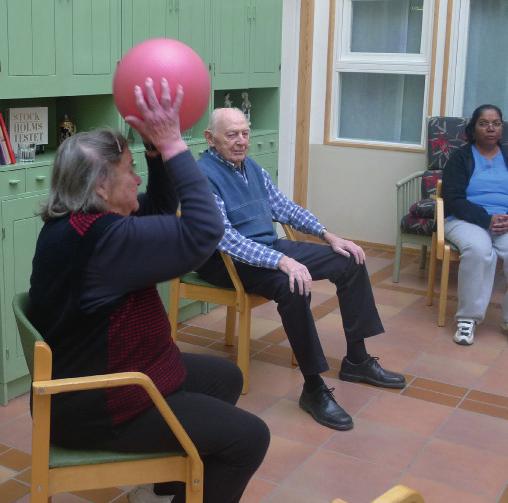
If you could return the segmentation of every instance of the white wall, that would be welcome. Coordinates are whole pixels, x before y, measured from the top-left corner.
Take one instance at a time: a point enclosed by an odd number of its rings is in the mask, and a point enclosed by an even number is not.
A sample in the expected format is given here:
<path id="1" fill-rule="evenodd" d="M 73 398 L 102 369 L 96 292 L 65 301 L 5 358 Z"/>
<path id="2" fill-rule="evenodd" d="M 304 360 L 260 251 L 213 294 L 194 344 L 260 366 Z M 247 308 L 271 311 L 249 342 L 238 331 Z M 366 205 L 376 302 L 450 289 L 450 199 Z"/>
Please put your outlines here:
<path id="1" fill-rule="evenodd" d="M 330 146 L 323 145 L 326 84 L 329 5 L 328 0 L 315 0 L 313 56 L 310 144 L 308 192 L 308 206 L 331 231 L 348 238 L 372 242 L 394 245 L 396 233 L 395 202 L 395 185 L 396 181 L 415 171 L 424 169 L 425 157 L 424 153 L 410 153 L 373 149 Z M 294 160 L 294 143 L 296 111 L 296 102 L 300 1 L 284 0 L 284 15 L 282 57 L 280 132 L 281 153 L 279 159 L 279 180 L 285 193 L 292 195 Z"/>
<path id="2" fill-rule="evenodd" d="M 394 245 L 396 236 L 396 209 L 395 186 L 396 181 L 415 171 L 424 169 L 425 157 L 424 153 L 410 153 L 377 149 L 330 146 L 323 146 L 327 67 L 329 9 L 329 1 L 317 0 L 315 4 L 314 43 L 310 141 L 308 206 L 331 231 L 345 237 L 372 242 Z"/>

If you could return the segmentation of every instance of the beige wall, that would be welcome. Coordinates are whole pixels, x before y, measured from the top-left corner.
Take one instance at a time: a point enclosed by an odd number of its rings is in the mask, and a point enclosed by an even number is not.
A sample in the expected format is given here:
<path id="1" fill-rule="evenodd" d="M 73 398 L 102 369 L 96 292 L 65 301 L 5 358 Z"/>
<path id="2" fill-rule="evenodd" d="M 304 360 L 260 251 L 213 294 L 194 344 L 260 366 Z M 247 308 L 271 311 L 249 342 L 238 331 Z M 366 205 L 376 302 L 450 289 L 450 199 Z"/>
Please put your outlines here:
<path id="1" fill-rule="evenodd" d="M 308 196 L 308 207 L 329 230 L 347 238 L 391 245 L 395 245 L 396 227 L 396 207 L 395 184 L 398 180 L 416 171 L 424 169 L 425 158 L 423 153 L 409 153 L 361 148 L 326 146 L 312 143 L 310 151 Z"/>

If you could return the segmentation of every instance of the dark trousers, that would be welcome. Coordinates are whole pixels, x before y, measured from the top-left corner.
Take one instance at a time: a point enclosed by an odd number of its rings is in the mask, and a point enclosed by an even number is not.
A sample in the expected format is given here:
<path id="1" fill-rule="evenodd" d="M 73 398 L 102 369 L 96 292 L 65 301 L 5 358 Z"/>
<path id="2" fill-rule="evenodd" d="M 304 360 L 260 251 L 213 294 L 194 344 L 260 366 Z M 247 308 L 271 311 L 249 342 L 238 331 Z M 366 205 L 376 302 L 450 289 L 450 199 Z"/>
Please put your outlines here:
<path id="1" fill-rule="evenodd" d="M 237 366 L 226 359 L 206 355 L 182 354 L 189 375 L 180 391 L 167 396 L 166 400 L 194 443 L 204 462 L 204 503 L 228 503 L 238 502 L 248 482 L 263 460 L 269 444 L 270 434 L 266 424 L 256 416 L 235 406 L 242 390 L 242 375 Z M 179 449 L 179 444 L 157 410 L 153 408 L 116 428 L 111 438 L 102 448 L 130 452 L 155 452 Z M 181 484 L 155 484 L 157 493 L 178 494 L 173 503 L 184 502 L 184 491 Z"/>
<path id="2" fill-rule="evenodd" d="M 277 240 L 273 248 L 305 265 L 314 280 L 328 279 L 336 285 L 337 292 L 346 340 L 352 342 L 384 332 L 375 304 L 369 278 L 365 265 L 357 265 L 352 257 L 347 258 L 334 252 L 330 246 L 313 243 Z M 241 262 L 235 261 L 238 273 L 247 292 L 255 293 L 275 301 L 291 346 L 303 374 L 310 375 L 323 372 L 329 368 L 321 346 L 310 307 L 311 296 L 300 295 L 296 285 L 294 294 L 290 292 L 288 277 L 283 271 L 251 266 Z M 221 286 L 232 286 L 220 255 L 215 254 L 198 272 L 209 282 Z"/>

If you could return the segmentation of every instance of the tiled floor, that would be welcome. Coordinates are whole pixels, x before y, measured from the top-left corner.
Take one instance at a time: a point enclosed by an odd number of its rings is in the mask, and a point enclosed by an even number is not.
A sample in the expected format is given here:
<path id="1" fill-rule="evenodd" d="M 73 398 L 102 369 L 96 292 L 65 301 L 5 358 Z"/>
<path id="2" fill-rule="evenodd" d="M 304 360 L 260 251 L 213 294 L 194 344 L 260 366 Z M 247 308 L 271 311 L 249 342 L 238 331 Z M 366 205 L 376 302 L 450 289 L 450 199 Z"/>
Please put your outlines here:
<path id="1" fill-rule="evenodd" d="M 314 284 L 313 307 L 323 346 L 331 367 L 326 378 L 329 385 L 335 387 L 335 398 L 354 416 L 355 428 L 347 432 L 338 432 L 320 426 L 297 406 L 302 380 L 299 370 L 291 368 L 289 348 L 274 305 L 266 304 L 255 309 L 252 328 L 251 392 L 240 400 L 240 406 L 260 415 L 270 427 L 272 438 L 267 457 L 248 487 L 242 502 L 329 503 L 336 496 L 353 503 L 368 502 L 396 483 L 402 483 L 421 491 L 427 503 L 508 503 L 508 337 L 499 332 L 500 312 L 499 302 L 505 284 L 499 280 L 486 321 L 478 328 L 474 346 L 458 346 L 452 342 L 456 273 L 453 268 L 446 328 L 437 328 L 437 306 L 427 307 L 424 300 L 425 273 L 419 270 L 416 255 L 405 256 L 399 285 L 391 282 L 392 253 L 367 247 L 369 269 L 379 310 L 387 332 L 366 342 L 369 352 L 380 357 L 384 365 L 407 375 L 409 385 L 403 390 L 391 391 L 338 381 L 337 370 L 346 345 L 340 332 L 340 318 L 332 285 L 322 281 Z M 10 401 L 8 407 L 0 407 L 0 502 L 28 501 L 30 450 L 30 421 L 27 396 Z M 207 315 L 200 316 L 181 325 L 179 346 L 186 351 L 212 353 L 232 357 L 232 352 L 222 344 L 226 310 L 220 307 Z M 125 490 L 116 489 L 58 496 L 53 501 L 57 503 L 127 502 Z"/>

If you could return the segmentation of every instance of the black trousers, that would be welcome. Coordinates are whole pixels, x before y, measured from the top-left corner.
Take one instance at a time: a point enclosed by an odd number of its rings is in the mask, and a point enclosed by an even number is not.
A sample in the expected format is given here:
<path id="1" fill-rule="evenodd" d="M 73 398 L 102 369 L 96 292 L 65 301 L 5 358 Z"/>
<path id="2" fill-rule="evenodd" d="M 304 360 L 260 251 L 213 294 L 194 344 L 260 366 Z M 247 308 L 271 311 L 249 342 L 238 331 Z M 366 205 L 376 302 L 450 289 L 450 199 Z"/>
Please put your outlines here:
<path id="1" fill-rule="evenodd" d="M 328 279 L 336 285 L 337 292 L 346 340 L 352 342 L 384 332 L 374 301 L 371 285 L 365 265 L 357 265 L 352 257 L 347 258 L 334 252 L 330 246 L 313 243 L 277 240 L 273 248 L 305 265 L 314 280 Z M 297 286 L 291 294 L 287 275 L 281 271 L 251 266 L 241 262 L 235 261 L 238 273 L 247 292 L 258 294 L 275 301 L 291 346 L 303 374 L 308 375 L 321 373 L 329 368 L 321 346 L 310 307 L 311 296 L 299 295 Z M 221 286 L 231 286 L 228 274 L 219 254 L 215 254 L 198 270 L 202 277 L 209 282 Z"/>
<path id="2" fill-rule="evenodd" d="M 204 462 L 204 503 L 231 503 L 238 502 L 248 482 L 263 460 L 269 444 L 270 434 L 267 425 L 256 416 L 235 406 L 242 390 L 242 375 L 237 366 L 228 360 L 207 355 L 183 354 L 188 375 L 183 386 L 179 391 L 167 396 L 166 400 L 194 443 Z M 153 408 L 116 428 L 111 437 L 101 448 L 129 452 L 155 452 L 178 449 L 180 445 L 157 410 Z M 184 484 L 156 484 L 156 493 L 178 494 L 173 503 L 182 503 L 184 499 Z"/>

